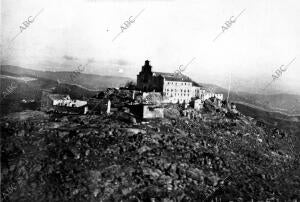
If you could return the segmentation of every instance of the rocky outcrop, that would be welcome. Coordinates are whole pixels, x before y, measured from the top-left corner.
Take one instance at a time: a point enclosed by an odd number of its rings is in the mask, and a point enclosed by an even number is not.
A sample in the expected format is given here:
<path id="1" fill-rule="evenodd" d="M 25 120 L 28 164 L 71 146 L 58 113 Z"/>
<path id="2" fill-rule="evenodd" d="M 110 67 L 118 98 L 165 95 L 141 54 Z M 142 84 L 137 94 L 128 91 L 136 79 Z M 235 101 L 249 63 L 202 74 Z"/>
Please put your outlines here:
<path id="1" fill-rule="evenodd" d="M 210 201 L 214 200 L 229 201 L 290 200 L 300 197 L 299 189 L 300 181 L 298 170 L 299 159 L 293 145 L 293 138 L 287 134 L 283 135 L 280 131 L 265 128 L 254 120 L 240 114 L 234 118 L 226 116 L 224 112 L 217 112 L 213 105 L 208 104 L 208 111 L 202 113 L 200 119 L 190 119 L 186 117 L 181 117 L 176 113 L 169 119 L 152 120 L 147 122 L 137 123 L 131 120 L 131 115 L 123 112 L 117 112 L 111 115 L 73 116 L 51 116 L 44 119 L 42 115 L 35 119 L 23 119 L 22 123 L 16 118 L 2 118 L 1 123 L 1 148 L 2 152 L 1 165 L 1 191 L 7 193 L 4 200 L 18 201 L 22 200 L 27 201 Z M 10 192 L 5 191 L 12 185 L 18 187 Z"/>

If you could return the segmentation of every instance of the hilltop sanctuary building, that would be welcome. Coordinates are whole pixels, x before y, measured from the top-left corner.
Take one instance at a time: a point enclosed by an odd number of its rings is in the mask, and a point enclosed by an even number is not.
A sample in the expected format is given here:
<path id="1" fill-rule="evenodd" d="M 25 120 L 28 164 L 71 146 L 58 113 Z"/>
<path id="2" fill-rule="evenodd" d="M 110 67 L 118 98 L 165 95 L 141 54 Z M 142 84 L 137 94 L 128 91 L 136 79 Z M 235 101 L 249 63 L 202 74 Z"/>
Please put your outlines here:
<path id="1" fill-rule="evenodd" d="M 152 67 L 147 59 L 141 71 L 137 76 L 137 88 L 144 92 L 161 92 L 163 96 L 169 100 L 170 102 L 175 103 L 179 102 L 181 103 L 185 101 L 186 103 L 191 101 L 191 98 L 196 97 L 200 98 L 200 99 L 204 100 L 205 94 L 205 90 L 203 89 L 188 77 L 182 74 L 178 73 L 170 73 L 156 72 L 152 72 Z M 219 94 L 216 96 L 222 95 L 223 100 L 223 94 Z"/>

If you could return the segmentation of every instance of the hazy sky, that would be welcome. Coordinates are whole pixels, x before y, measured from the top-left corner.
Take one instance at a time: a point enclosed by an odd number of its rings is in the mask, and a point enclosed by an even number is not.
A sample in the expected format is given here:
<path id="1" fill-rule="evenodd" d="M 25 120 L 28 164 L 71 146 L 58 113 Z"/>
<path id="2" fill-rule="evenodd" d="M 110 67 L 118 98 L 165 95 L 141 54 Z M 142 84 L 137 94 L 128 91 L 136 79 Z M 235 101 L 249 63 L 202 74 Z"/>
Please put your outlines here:
<path id="1" fill-rule="evenodd" d="M 18 65 L 22 67 L 36 69 L 68 71 L 76 70 L 78 65 L 90 62 L 86 69 L 86 73 L 123 76 L 135 78 L 146 59 L 150 60 L 154 71 L 175 72 L 180 65 L 186 65 L 191 59 L 196 58 L 186 69 L 184 73 L 200 83 L 213 83 L 228 88 L 231 73 L 231 89 L 236 90 L 248 90 L 252 92 L 258 92 L 272 80 L 272 75 L 281 65 L 285 65 L 296 58 L 280 78 L 272 83 L 268 88 L 279 92 L 300 93 L 300 39 L 300 1 L 294 0 L 193 0 L 119 0 L 2 0 L 1 10 L 2 54 L 2 64 Z M 130 26 L 113 41 L 112 40 L 121 30 L 120 26 L 131 17 L 132 19 L 143 10 L 143 11 Z M 244 10 L 238 19 L 214 41 L 215 36 L 222 32 L 222 27 L 231 16 L 235 17 Z M 12 41 L 19 32 L 23 22 L 40 13 L 35 20 Z"/>

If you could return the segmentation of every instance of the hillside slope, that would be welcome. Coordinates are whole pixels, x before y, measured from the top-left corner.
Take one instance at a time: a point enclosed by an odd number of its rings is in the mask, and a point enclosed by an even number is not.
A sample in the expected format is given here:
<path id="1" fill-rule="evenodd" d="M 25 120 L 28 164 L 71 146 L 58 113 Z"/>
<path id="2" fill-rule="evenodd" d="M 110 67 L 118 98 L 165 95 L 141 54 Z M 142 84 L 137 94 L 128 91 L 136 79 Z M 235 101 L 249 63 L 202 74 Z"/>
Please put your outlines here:
<path id="1" fill-rule="evenodd" d="M 71 84 L 77 84 L 92 90 L 101 90 L 112 87 L 118 87 L 122 86 L 128 81 L 132 80 L 132 79 L 124 77 L 108 76 L 102 76 L 98 75 L 81 73 L 76 76 L 75 76 L 74 72 L 59 72 L 41 71 L 23 68 L 14 66 L 6 65 L 1 65 L 1 74 L 10 75 L 28 76 L 40 78 L 49 79 L 55 81 L 59 80 L 61 82 Z"/>
<path id="2" fill-rule="evenodd" d="M 290 115 L 300 115 L 300 95 L 288 94 L 254 94 L 243 92 L 230 91 L 229 98 L 230 102 L 243 102 L 267 109 L 268 110 L 277 111 L 279 112 L 286 113 Z M 216 85 L 208 84 L 201 83 L 200 85 L 204 87 L 205 89 L 210 90 L 216 93 L 220 93 L 224 94 L 224 98 L 227 98 L 228 92 L 228 90 L 220 87 Z"/>
<path id="3" fill-rule="evenodd" d="M 35 104 L 28 109 L 38 109 L 40 106 L 40 102 L 42 94 L 42 90 L 46 90 L 55 93 L 64 94 L 68 94 L 74 99 L 82 99 L 90 97 L 97 95 L 98 91 L 92 91 L 85 88 L 81 88 L 80 86 L 67 84 L 63 83 L 59 83 L 56 81 L 48 79 L 40 78 L 27 77 L 24 80 L 23 77 L 15 76 L 11 76 L 1 75 L 0 80 L 1 87 L 0 90 L 1 95 L 0 106 L 0 116 L 13 112 L 22 111 L 28 108 L 21 105 L 21 100 L 25 99 L 26 100 L 34 100 Z M 14 86 L 12 93 L 7 93 L 10 86 Z"/>

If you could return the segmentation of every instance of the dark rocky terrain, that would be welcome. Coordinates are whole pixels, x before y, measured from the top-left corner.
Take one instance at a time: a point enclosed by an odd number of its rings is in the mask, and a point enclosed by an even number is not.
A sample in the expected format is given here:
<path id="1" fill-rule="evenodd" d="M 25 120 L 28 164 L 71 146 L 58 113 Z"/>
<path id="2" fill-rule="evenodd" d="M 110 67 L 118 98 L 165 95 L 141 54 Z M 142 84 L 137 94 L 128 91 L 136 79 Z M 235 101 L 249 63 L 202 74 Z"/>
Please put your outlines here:
<path id="1" fill-rule="evenodd" d="M 1 119 L 1 198 L 5 201 L 165 201 L 268 201 L 291 201 L 295 199 L 300 199 L 299 151 L 295 150 L 294 144 L 296 137 L 278 129 L 270 128 L 261 122 L 241 114 L 236 116 L 215 111 L 212 106 L 207 105 L 200 117 L 193 119 L 181 117 L 176 113 L 171 116 L 167 114 L 166 118 L 134 124 L 130 119 L 126 119 L 120 111 L 110 115 L 52 115 L 37 111 L 27 111 L 8 115 Z"/>

